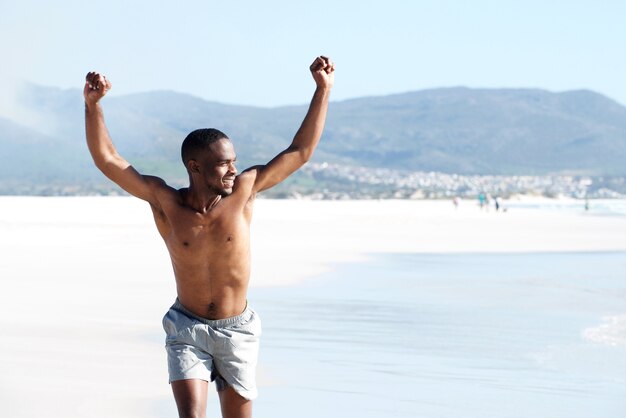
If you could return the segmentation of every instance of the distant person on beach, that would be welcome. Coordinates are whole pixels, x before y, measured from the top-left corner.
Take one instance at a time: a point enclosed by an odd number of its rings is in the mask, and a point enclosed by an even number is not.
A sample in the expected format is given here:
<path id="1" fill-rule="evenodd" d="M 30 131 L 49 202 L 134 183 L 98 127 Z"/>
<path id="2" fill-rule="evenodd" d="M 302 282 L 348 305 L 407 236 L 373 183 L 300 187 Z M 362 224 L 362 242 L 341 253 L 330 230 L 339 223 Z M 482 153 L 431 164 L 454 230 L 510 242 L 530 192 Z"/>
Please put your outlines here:
<path id="1" fill-rule="evenodd" d="M 486 196 L 485 194 L 481 192 L 478 196 L 479 204 L 481 210 L 485 207 L 486 203 Z"/>
<path id="2" fill-rule="evenodd" d="M 260 317 L 248 306 L 247 295 L 250 271 L 250 227 L 255 199 L 258 193 L 280 183 L 309 160 L 317 146 L 324 128 L 330 92 L 334 81 L 334 64 L 328 57 L 320 56 L 309 67 L 317 87 L 307 113 L 291 144 L 267 164 L 254 166 L 238 174 L 234 147 L 227 135 L 215 129 L 199 129 L 190 133 L 182 143 L 182 159 L 189 176 L 189 187 L 176 190 L 159 178 L 140 174 L 116 151 L 106 127 L 100 101 L 111 88 L 111 84 L 105 76 L 96 72 L 88 72 L 84 89 L 87 144 L 96 166 L 110 179 L 129 193 L 149 203 L 158 229 L 170 254 L 177 288 L 177 299 L 163 318 L 170 381 L 180 417 L 204 417 L 206 412 L 208 381 L 216 382 L 223 417 L 251 417 L 252 401 L 257 395 L 255 375 L 261 330 Z"/>

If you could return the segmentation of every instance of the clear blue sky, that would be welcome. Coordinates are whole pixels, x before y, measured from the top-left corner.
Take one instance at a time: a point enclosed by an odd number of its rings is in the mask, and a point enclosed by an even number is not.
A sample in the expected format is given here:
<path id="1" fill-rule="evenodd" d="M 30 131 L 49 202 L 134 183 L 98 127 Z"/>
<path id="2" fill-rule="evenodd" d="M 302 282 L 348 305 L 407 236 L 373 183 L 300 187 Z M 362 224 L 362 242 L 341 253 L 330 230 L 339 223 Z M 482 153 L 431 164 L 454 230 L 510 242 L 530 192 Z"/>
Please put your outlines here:
<path id="1" fill-rule="evenodd" d="M 443 1 L 363 1 L 342 0 L 296 1 L 236 1 L 186 0 L 178 1 L 112 0 L 100 2 L 72 1 L 0 0 L 0 51 L 2 59 L 0 74 L 3 80 L 23 79 L 41 84 L 62 87 L 81 87 L 84 74 L 92 68 L 106 73 L 113 82 L 115 95 L 166 88 L 226 103 L 272 106 L 307 103 L 314 86 L 308 75 L 308 65 L 317 54 L 326 53 L 338 63 L 334 100 L 447 86 L 494 87 L 534 87 L 557 91 L 584 88 L 598 91 L 626 105 L 626 1 L 544 1 Z"/>

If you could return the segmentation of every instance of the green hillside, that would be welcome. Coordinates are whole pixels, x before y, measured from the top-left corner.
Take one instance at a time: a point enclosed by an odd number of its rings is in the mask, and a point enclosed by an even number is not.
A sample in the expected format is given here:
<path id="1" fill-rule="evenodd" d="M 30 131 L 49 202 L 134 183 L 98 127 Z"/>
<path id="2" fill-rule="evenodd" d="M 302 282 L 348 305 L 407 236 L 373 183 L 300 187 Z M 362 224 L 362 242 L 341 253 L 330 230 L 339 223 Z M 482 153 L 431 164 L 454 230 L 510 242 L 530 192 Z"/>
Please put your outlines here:
<path id="1" fill-rule="evenodd" d="M 431 171 L 464 174 L 542 175 L 547 174 L 604 175 L 626 176 L 626 108 L 599 94 L 589 91 L 554 93 L 541 90 L 444 88 L 380 97 L 370 97 L 331 103 L 326 132 L 313 161 L 334 163 L 349 166 Z M 110 132 L 120 152 L 139 169 L 182 184 L 186 177 L 179 155 L 180 143 L 189 131 L 201 127 L 215 127 L 227 133 L 235 144 L 241 168 L 267 161 L 289 144 L 306 111 L 306 106 L 267 108 L 225 105 L 174 92 L 160 91 L 104 99 L 103 104 Z M 45 185 L 49 183 L 77 186 L 104 183 L 102 176 L 92 167 L 84 142 L 83 104 L 80 90 L 65 90 L 29 85 L 24 88 L 20 104 L 51 122 L 43 126 L 23 126 L 7 119 L 0 119 L 0 142 L 3 164 L 0 168 L 0 194 L 17 185 Z"/>

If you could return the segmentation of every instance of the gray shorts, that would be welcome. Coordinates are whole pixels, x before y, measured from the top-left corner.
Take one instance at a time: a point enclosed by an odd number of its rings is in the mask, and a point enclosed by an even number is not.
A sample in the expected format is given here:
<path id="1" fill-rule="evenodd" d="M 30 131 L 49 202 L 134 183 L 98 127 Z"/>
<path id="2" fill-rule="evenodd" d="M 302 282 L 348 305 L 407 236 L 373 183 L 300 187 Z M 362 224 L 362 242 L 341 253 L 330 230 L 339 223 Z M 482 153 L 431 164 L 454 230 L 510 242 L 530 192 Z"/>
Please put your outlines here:
<path id="1" fill-rule="evenodd" d="M 195 315 L 182 306 L 177 299 L 163 318 L 163 327 L 166 333 L 166 348 L 168 359 L 169 381 L 188 379 L 197 379 L 215 381 L 218 392 L 230 386 L 244 398 L 251 400 L 257 397 L 256 376 L 256 369 L 261 331 L 261 321 L 255 311 L 248 307 L 238 316 L 217 320 L 209 320 Z"/>

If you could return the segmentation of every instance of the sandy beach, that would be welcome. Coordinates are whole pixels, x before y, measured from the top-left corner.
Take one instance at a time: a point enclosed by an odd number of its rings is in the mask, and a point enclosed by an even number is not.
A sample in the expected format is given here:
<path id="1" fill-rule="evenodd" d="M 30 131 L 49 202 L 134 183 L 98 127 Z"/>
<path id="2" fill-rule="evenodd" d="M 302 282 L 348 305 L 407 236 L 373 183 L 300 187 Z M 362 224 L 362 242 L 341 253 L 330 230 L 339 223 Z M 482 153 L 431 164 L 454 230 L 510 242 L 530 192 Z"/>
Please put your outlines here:
<path id="1" fill-rule="evenodd" d="M 2 339 L 0 346 L 0 415 L 15 417 L 150 417 L 159 416 L 158 405 L 171 402 L 162 339 L 161 318 L 176 296 L 171 268 L 165 247 L 153 226 L 148 205 L 136 199 L 123 197 L 74 197 L 70 198 L 0 197 L 0 299 L 0 328 Z M 593 211 L 566 211 L 511 207 L 506 213 L 480 210 L 474 202 L 463 202 L 456 211 L 451 201 L 277 201 L 260 199 L 256 204 L 252 230 L 253 269 L 251 287 L 295 286 L 330 270 L 338 264 L 359 262 L 374 254 L 524 253 L 555 252 L 626 251 L 626 217 L 594 215 Z M 272 371 L 260 366 L 259 384 L 261 389 L 273 381 Z"/>

